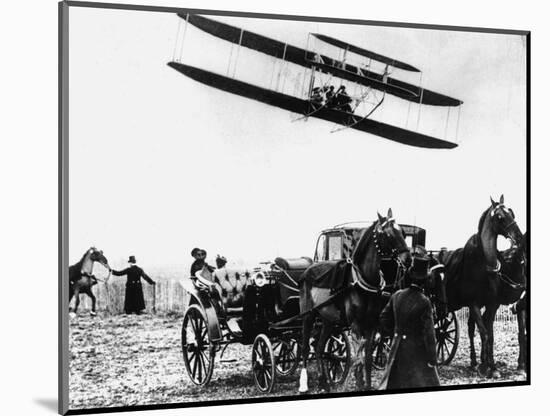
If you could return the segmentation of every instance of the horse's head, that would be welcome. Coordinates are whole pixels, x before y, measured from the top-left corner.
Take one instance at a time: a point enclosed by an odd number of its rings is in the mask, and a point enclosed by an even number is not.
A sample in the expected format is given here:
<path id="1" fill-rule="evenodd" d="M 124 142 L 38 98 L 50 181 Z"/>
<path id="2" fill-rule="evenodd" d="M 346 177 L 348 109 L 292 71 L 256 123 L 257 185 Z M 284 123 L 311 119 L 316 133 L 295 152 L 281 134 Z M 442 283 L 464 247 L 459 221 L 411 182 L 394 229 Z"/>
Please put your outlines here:
<path id="1" fill-rule="evenodd" d="M 374 226 L 374 235 L 378 253 L 384 256 L 396 256 L 398 260 L 408 268 L 412 262 L 411 254 L 405 240 L 403 232 L 401 228 L 395 221 L 391 208 L 389 208 L 386 218 L 378 213 L 378 220 Z"/>
<path id="2" fill-rule="evenodd" d="M 516 222 L 514 212 L 509 208 L 504 205 L 504 198 L 502 194 L 498 203 L 491 198 L 491 206 L 489 210 L 488 218 L 491 223 L 492 230 L 498 235 L 501 235 L 512 240 L 513 245 L 516 245 L 523 241 L 523 236 Z"/>
<path id="3" fill-rule="evenodd" d="M 94 262 L 98 262 L 104 266 L 105 268 L 110 269 L 107 258 L 104 255 L 102 250 L 98 250 L 97 248 L 93 247 L 89 249 L 89 256 L 90 260 Z"/>

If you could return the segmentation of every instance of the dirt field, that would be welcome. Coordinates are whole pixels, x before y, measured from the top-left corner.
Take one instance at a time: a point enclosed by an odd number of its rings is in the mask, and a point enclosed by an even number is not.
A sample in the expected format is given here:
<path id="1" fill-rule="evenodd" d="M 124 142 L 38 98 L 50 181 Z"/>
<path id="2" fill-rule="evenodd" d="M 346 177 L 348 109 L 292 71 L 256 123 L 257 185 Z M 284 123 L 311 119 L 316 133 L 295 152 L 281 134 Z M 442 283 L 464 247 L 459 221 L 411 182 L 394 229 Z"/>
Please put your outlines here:
<path id="1" fill-rule="evenodd" d="M 218 357 L 210 386 L 200 388 L 191 383 L 186 375 L 180 348 L 181 315 L 156 316 L 147 314 L 139 316 L 109 315 L 91 317 L 84 311 L 70 321 L 70 409 L 78 409 L 100 407 L 123 406 L 229 399 L 237 397 L 263 397 L 255 388 L 250 367 L 251 346 L 233 345 L 228 348 L 221 363 Z M 500 378 L 487 380 L 468 368 L 469 360 L 468 342 L 465 328 L 461 328 L 461 339 L 457 354 L 451 366 L 440 368 L 440 377 L 444 385 L 466 384 L 501 381 L 516 381 L 525 380 L 525 374 L 515 370 L 518 351 L 516 334 L 513 330 L 500 328 L 497 323 L 495 338 L 495 358 L 500 374 Z M 297 394 L 298 374 L 284 379 L 278 377 L 272 396 Z M 337 391 L 354 391 L 354 379 L 350 376 L 347 383 Z M 380 377 L 380 372 L 375 372 L 375 383 Z"/>

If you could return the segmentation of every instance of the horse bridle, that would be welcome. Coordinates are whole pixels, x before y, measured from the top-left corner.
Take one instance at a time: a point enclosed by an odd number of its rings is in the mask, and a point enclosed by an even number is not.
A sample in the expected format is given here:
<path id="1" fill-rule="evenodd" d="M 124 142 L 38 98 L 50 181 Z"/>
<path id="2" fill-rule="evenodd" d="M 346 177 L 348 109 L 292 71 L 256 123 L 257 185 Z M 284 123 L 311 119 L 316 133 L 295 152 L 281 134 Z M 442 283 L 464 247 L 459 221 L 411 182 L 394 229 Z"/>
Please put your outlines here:
<path id="1" fill-rule="evenodd" d="M 392 288 L 399 283 L 404 276 L 407 268 L 399 258 L 399 254 L 409 251 L 407 248 L 398 249 L 393 247 L 389 253 L 383 252 L 378 241 L 378 234 L 382 235 L 384 232 L 377 229 L 381 230 L 390 223 L 396 220 L 393 218 L 389 218 L 378 226 L 374 225 L 372 233 L 373 239 L 377 253 L 381 261 L 388 260 L 392 260 L 397 262 L 398 266 L 395 282 L 387 286 L 381 273 L 379 286 L 370 285 L 363 277 L 360 269 L 353 260 L 353 256 L 346 259 L 346 263 L 351 264 L 353 285 L 356 285 L 368 292 L 375 293 L 381 293 L 386 288 Z"/>
<path id="2" fill-rule="evenodd" d="M 386 253 L 383 252 L 378 241 L 378 235 L 383 235 L 384 233 L 383 231 L 379 231 L 378 229 L 382 230 L 388 225 L 395 222 L 395 218 L 389 218 L 377 227 L 375 226 L 373 230 L 373 238 L 377 252 L 381 260 L 396 260 L 399 264 L 403 264 L 402 263 L 397 256 L 402 253 L 409 251 L 407 247 L 404 247 L 400 249 L 392 248 L 390 252 Z"/>
<path id="3" fill-rule="evenodd" d="M 517 243 L 511 234 L 509 234 L 508 230 L 515 225 L 517 225 L 515 218 L 514 219 L 512 215 L 513 220 L 506 225 L 503 229 L 503 232 L 507 238 L 509 238 L 513 243 Z M 495 212 L 498 208 L 505 207 L 503 204 L 498 204 L 498 205 L 494 207 L 491 211 L 490 216 L 494 218 Z M 498 264 L 497 267 L 499 267 Z"/>

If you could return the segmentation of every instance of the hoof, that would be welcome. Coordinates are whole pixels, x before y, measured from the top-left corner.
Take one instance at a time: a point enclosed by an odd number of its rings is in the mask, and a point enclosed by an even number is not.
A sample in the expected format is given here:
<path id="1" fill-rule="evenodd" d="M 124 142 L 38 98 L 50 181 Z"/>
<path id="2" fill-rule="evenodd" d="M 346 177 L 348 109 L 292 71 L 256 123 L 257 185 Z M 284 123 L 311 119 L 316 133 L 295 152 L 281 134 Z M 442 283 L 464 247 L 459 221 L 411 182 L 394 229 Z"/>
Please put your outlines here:
<path id="1" fill-rule="evenodd" d="M 321 379 L 319 382 L 319 389 L 321 393 L 330 393 L 331 387 L 329 383 L 325 380 Z"/>
<path id="2" fill-rule="evenodd" d="M 495 370 L 491 372 L 491 376 L 489 377 L 494 378 L 496 379 L 501 378 L 501 373 L 497 370 Z"/>
<path id="3" fill-rule="evenodd" d="M 490 378 L 490 373 L 487 367 L 486 366 L 480 365 L 477 369 L 477 371 L 478 375 L 482 377 L 486 377 Z"/>
<path id="4" fill-rule="evenodd" d="M 90 314 L 90 316 L 97 316 L 97 313 L 93 311 L 91 311 Z"/>

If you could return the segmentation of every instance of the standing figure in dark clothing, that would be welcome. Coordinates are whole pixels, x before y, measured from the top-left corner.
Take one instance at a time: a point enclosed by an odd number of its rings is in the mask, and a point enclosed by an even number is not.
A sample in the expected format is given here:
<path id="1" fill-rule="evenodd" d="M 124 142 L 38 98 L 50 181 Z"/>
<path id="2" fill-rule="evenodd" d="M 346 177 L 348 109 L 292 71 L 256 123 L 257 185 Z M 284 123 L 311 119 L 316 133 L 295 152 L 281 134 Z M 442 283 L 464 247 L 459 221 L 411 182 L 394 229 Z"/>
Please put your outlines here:
<path id="1" fill-rule="evenodd" d="M 133 313 L 140 314 L 145 309 L 145 305 L 141 281 L 142 278 L 152 285 L 156 284 L 140 267 L 136 265 L 136 260 L 134 256 L 130 256 L 128 262 L 130 266 L 121 271 L 112 270 L 112 275 L 119 276 L 127 275 L 124 310 L 127 315 Z"/>
<path id="2" fill-rule="evenodd" d="M 380 322 L 384 331 L 393 332 L 393 338 L 387 366 L 379 389 L 397 389 L 432 386 L 439 386 L 440 382 L 436 368 L 436 343 L 434 327 L 432 306 L 430 300 L 423 294 L 423 288 L 428 276 L 429 258 L 420 255 L 413 258 L 413 264 L 410 271 L 411 283 L 407 289 L 400 290 L 393 294 L 389 302 L 380 315 Z"/>
<path id="3" fill-rule="evenodd" d="M 207 253 L 205 250 L 199 248 L 195 248 L 191 251 L 191 255 L 195 260 L 191 266 L 190 273 L 192 278 L 196 277 L 196 272 L 204 269 L 205 268 L 211 273 L 216 269 L 206 263 L 206 259 Z"/>

